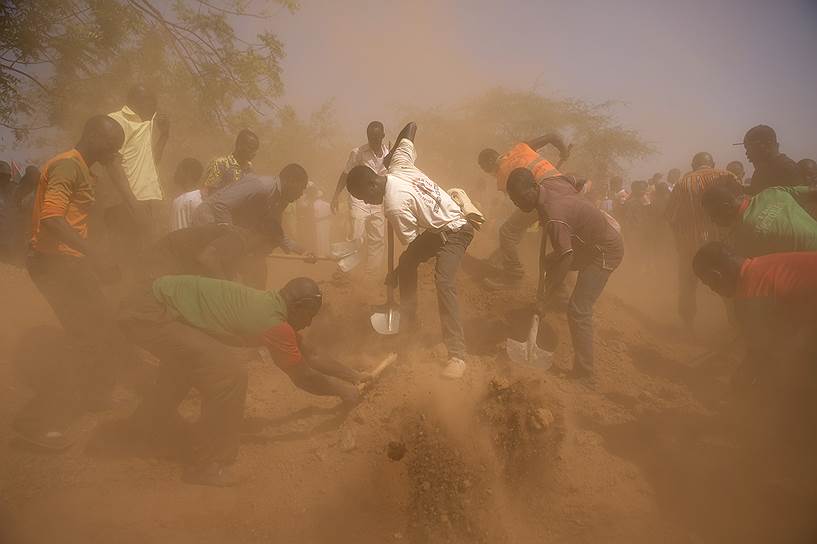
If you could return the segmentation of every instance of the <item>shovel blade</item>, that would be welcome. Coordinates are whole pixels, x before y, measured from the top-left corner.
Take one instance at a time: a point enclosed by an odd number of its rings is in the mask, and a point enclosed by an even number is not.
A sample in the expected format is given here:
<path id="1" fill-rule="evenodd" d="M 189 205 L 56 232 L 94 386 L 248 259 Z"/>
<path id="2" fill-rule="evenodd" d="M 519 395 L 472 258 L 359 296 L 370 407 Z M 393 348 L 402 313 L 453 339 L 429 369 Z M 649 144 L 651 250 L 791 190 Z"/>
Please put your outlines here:
<path id="1" fill-rule="evenodd" d="M 361 260 L 360 254 L 357 252 L 355 252 L 338 259 L 337 263 L 338 267 L 341 271 L 345 273 L 350 271 L 356 267 L 360 264 Z"/>
<path id="2" fill-rule="evenodd" d="M 400 315 L 398 310 L 394 309 L 388 309 L 382 312 L 377 312 L 371 315 L 370 319 L 372 326 L 377 333 L 383 335 L 391 335 L 396 334 L 399 330 Z"/>
<path id="3" fill-rule="evenodd" d="M 509 358 L 514 362 L 520 364 L 527 364 L 527 343 L 518 341 L 508 338 L 506 341 L 506 352 Z"/>

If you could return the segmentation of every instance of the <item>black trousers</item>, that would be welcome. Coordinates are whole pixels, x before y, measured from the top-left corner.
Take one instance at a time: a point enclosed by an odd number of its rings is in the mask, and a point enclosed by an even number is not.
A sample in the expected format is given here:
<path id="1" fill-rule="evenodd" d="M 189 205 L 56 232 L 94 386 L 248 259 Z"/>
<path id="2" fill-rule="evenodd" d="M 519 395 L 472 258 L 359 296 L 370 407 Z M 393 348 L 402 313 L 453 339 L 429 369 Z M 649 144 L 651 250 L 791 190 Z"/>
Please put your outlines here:
<path id="1" fill-rule="evenodd" d="M 41 397 L 35 398 L 19 415 L 15 424 L 36 431 L 62 429 L 85 407 L 84 401 L 110 393 L 118 371 L 131 354 L 113 318 L 113 313 L 86 258 L 63 255 L 34 253 L 28 257 L 26 265 L 31 279 L 51 307 L 78 352 L 78 365 L 70 365 L 71 357 L 53 363 L 54 385 Z"/>
<path id="2" fill-rule="evenodd" d="M 160 369 L 154 389 L 147 394 L 138 410 L 138 417 L 143 418 L 157 431 L 176 419 L 178 407 L 192 388 L 197 390 L 203 401 L 193 447 L 193 465 L 203 465 L 211 462 L 228 463 L 234 461 L 237 456 L 247 389 L 247 369 L 228 346 L 200 330 L 173 319 L 159 303 L 152 299 L 152 293 L 146 292 L 144 298 L 130 298 L 120 317 L 120 324 L 129 340 L 150 352 L 160 360 Z"/>
<path id="3" fill-rule="evenodd" d="M 442 234 L 430 231 L 425 232 L 412 241 L 400 257 L 398 268 L 401 314 L 401 319 L 405 319 L 407 323 L 416 321 L 417 305 L 417 269 L 419 264 L 435 257 L 435 282 L 443 339 L 450 357 L 464 358 L 465 354 L 465 339 L 460 317 L 456 286 L 456 276 L 461 262 L 474 235 L 473 228 L 469 223 L 456 232 Z"/>

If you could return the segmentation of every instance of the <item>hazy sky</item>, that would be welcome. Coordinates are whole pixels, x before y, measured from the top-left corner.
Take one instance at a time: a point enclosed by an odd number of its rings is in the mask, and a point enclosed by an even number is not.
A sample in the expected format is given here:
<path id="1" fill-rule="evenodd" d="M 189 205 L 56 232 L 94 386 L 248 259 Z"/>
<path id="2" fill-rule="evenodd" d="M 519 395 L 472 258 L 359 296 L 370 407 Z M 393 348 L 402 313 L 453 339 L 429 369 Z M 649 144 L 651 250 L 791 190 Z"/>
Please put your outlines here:
<path id="1" fill-rule="evenodd" d="M 435 2 L 302 0 L 301 9 L 291 16 L 284 11 L 272 27 L 285 44 L 287 56 L 284 62 L 285 100 L 306 113 L 333 96 L 342 120 L 361 130 L 370 119 L 393 120 L 395 104 L 443 105 L 497 85 L 598 102 L 617 100 L 626 103 L 614 110 L 621 124 L 637 130 L 661 151 L 657 157 L 632 166 L 631 176 L 640 177 L 675 166 L 686 169 L 695 151 L 710 150 L 720 166 L 733 159 L 744 159 L 742 148 L 733 146 L 753 124 L 769 124 L 777 130 L 783 151 L 794 158 L 817 157 L 817 1 L 749 0 L 667 2 L 658 0 L 592 1 L 455 0 Z M 399 127 L 387 127 L 392 135 Z"/>

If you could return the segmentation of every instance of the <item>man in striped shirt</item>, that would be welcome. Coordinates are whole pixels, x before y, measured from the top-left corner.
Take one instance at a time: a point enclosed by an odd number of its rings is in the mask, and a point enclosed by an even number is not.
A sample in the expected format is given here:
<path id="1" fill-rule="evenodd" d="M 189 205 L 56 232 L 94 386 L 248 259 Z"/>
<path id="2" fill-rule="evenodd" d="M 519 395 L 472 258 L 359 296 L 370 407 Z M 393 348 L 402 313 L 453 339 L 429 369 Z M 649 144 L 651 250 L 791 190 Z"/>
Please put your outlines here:
<path id="1" fill-rule="evenodd" d="M 709 186 L 727 182 L 737 196 L 742 192 L 742 187 L 732 173 L 724 170 L 716 169 L 712 156 L 706 152 L 699 152 L 692 159 L 692 170 L 683 176 L 673 189 L 666 209 L 665 216 L 673 231 L 679 258 L 678 262 L 679 272 L 679 300 L 678 311 L 687 328 L 691 330 L 696 312 L 696 288 L 698 281 L 691 267 L 692 259 L 698 249 L 707 242 L 719 239 L 719 230 L 702 208 L 701 195 Z"/>

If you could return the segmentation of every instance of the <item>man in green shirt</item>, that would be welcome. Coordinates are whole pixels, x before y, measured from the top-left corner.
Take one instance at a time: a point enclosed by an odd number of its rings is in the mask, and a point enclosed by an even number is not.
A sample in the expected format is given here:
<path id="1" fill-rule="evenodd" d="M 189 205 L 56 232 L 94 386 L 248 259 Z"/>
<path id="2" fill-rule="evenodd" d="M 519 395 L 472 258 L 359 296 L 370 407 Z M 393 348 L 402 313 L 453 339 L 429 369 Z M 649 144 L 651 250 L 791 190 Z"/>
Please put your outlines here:
<path id="1" fill-rule="evenodd" d="M 804 186 L 790 186 L 770 187 L 751 197 L 744 195 L 735 195 L 728 186 L 717 184 L 706 189 L 702 196 L 702 206 L 716 225 L 732 228 L 727 240 L 738 254 L 749 257 L 785 252 L 817 251 L 817 218 L 814 211 L 817 200 L 817 190 Z"/>
<path id="2" fill-rule="evenodd" d="M 230 281 L 194 276 L 162 276 L 155 280 L 149 290 L 136 292 L 124 302 L 119 318 L 120 324 L 129 340 L 150 352 L 160 360 L 160 370 L 155 389 L 146 396 L 135 417 L 137 422 L 145 422 L 152 432 L 158 432 L 176 419 L 178 406 L 193 387 L 202 397 L 202 408 L 199 424 L 201 428 L 194 446 L 192 464 L 185 470 L 183 478 L 188 483 L 217 486 L 230 486 L 238 484 L 227 468 L 236 458 L 247 387 L 247 369 L 233 355 L 228 345 L 266 347 L 276 365 L 285 372 L 296 386 L 315 395 L 338 396 L 348 403 L 355 403 L 359 397 L 358 383 L 365 381 L 367 376 L 330 359 L 303 351 L 297 331 L 309 326 L 322 305 L 321 291 L 313 279 L 294 278 L 279 291 L 261 291 Z"/>

